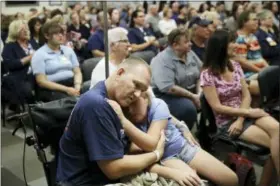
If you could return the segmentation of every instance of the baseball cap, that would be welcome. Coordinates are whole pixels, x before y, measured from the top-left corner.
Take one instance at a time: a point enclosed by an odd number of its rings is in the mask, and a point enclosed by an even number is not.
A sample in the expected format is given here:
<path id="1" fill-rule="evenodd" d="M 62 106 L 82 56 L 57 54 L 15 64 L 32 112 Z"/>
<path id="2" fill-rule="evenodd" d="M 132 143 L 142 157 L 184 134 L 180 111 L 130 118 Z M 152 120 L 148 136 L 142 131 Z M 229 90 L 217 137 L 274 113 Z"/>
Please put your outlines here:
<path id="1" fill-rule="evenodd" d="M 118 27 L 108 30 L 108 40 L 109 46 L 113 43 L 126 40 L 128 41 L 128 36 L 127 38 L 128 31 L 125 29 L 121 27 Z"/>
<path id="2" fill-rule="evenodd" d="M 204 27 L 208 26 L 208 25 L 213 23 L 214 22 L 209 20 L 205 19 L 200 18 L 202 17 L 196 16 L 194 17 L 190 20 L 188 28 L 192 28 L 194 24 L 195 25 L 198 25 Z"/>

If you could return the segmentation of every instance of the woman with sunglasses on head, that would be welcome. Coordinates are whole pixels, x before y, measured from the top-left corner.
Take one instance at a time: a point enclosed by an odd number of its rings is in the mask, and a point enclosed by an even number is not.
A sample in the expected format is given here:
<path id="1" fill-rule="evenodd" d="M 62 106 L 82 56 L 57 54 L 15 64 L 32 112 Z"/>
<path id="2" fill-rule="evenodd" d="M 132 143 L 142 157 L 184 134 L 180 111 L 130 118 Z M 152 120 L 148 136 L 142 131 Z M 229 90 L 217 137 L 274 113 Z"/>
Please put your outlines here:
<path id="1" fill-rule="evenodd" d="M 218 130 L 218 134 L 228 136 L 234 139 L 238 138 L 248 142 L 260 145 L 269 148 L 271 152 L 271 157 L 267 161 L 263 173 L 260 185 L 268 185 L 271 180 L 271 175 L 274 165 L 279 176 L 279 123 L 262 109 L 254 109 L 250 108 L 251 98 L 245 79 L 243 71 L 240 65 L 236 62 L 229 59 L 228 51 L 231 49 L 234 44 L 229 42 L 230 41 L 229 32 L 222 30 L 218 30 L 209 39 L 202 72 L 200 78 L 200 82 L 205 96 L 214 113 Z"/>

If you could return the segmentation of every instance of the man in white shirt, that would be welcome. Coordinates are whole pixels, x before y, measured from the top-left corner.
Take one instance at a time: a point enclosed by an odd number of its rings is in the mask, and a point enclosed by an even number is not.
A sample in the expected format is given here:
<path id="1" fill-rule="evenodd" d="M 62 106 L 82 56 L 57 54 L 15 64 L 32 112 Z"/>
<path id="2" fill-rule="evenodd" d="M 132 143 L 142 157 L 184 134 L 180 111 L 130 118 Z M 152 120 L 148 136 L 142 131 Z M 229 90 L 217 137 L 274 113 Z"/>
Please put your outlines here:
<path id="1" fill-rule="evenodd" d="M 127 33 L 128 33 L 126 29 L 119 27 L 111 29 L 108 31 L 108 35 L 109 55 L 109 74 L 110 74 L 115 71 L 120 63 L 128 56 L 131 49 L 130 48 L 130 44 L 128 40 Z M 97 83 L 106 79 L 105 70 L 105 57 L 101 59 L 101 60 L 96 66 L 92 72 L 91 80 L 91 84 L 90 88 L 94 87 L 96 83 Z"/>

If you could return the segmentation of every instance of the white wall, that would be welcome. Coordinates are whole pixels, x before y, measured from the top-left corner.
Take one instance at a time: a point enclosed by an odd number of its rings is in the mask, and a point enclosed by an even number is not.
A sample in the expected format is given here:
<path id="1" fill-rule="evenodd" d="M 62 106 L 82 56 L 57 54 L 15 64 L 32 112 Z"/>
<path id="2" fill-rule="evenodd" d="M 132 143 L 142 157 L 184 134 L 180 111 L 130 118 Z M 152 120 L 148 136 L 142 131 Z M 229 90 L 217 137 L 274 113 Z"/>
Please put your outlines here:
<path id="1" fill-rule="evenodd" d="M 60 6 L 51 6 L 49 5 L 49 1 L 40 1 L 39 0 L 38 5 L 19 6 L 15 6 L 11 7 L 11 6 L 6 7 L 6 3 L 2 1 L 1 2 L 1 12 L 8 15 L 10 14 L 14 14 L 18 12 L 27 13 L 28 13 L 30 8 L 35 8 L 40 11 L 41 11 L 43 7 L 46 7 L 48 9 L 54 9 L 59 8 L 63 10 L 64 10 L 65 5 L 65 1 L 62 1 L 62 5 Z"/>

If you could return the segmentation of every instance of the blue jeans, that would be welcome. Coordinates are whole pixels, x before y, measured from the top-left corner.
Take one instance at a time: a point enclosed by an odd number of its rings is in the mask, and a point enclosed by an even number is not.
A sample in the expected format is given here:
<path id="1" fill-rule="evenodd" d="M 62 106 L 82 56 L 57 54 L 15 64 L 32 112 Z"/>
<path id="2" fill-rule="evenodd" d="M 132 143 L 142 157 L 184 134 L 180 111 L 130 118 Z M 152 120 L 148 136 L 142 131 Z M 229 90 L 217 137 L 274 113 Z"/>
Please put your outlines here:
<path id="1" fill-rule="evenodd" d="M 178 120 L 183 121 L 187 124 L 190 130 L 191 130 L 193 126 L 197 121 L 197 111 L 196 107 L 192 101 L 190 99 L 182 97 L 175 96 L 164 94 L 160 95 L 158 97 L 166 102 L 172 115 L 178 119 Z"/>

